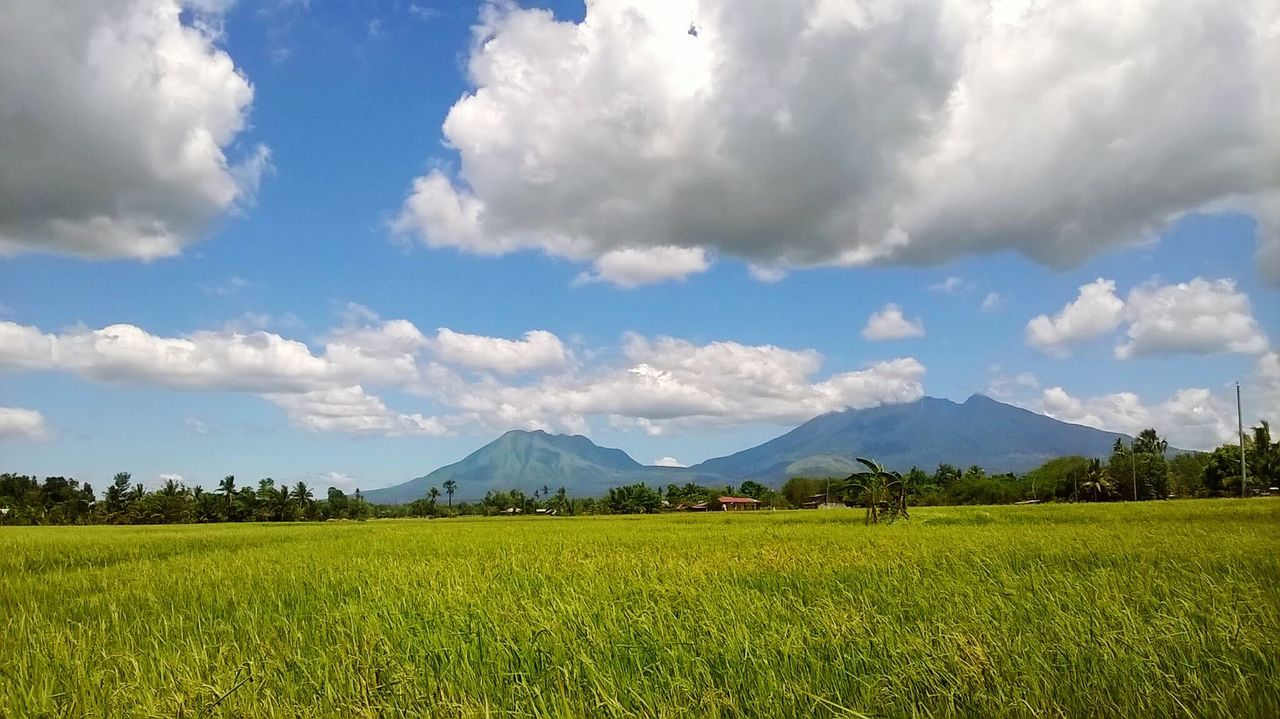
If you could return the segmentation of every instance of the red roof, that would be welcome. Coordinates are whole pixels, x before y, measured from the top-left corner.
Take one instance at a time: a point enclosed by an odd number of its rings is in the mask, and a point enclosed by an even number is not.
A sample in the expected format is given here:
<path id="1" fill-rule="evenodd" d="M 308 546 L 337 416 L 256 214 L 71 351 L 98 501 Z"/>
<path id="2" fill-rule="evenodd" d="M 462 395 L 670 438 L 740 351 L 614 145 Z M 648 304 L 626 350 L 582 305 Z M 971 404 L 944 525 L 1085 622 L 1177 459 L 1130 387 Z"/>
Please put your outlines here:
<path id="1" fill-rule="evenodd" d="M 751 498 L 741 497 L 722 496 L 717 499 L 722 504 L 728 504 L 743 503 L 758 504 L 759 501 Z"/>

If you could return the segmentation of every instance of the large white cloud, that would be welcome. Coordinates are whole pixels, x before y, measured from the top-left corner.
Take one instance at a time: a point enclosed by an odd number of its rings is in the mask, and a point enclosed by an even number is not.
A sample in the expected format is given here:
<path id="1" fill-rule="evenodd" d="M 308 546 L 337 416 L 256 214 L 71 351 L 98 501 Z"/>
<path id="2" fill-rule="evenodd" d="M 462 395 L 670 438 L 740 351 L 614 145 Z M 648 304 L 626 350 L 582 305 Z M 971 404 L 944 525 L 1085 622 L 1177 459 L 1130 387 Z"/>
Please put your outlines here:
<path id="1" fill-rule="evenodd" d="M 35 410 L 21 408 L 0 406 L 0 439 L 17 438 L 32 440 L 41 440 L 49 436 L 49 432 L 42 414 Z"/>
<path id="2" fill-rule="evenodd" d="M 993 376 L 989 392 L 995 397 L 1065 421 L 1133 435 L 1147 428 L 1154 428 L 1167 437 L 1172 445 L 1184 449 L 1208 450 L 1236 439 L 1237 419 L 1234 386 L 1223 385 L 1214 388 L 1194 387 L 1174 390 L 1166 399 L 1151 401 L 1134 392 L 1124 391 L 1085 396 L 1074 394 L 1062 386 L 1052 386 L 1041 390 L 1039 381 L 1027 372 L 1016 377 L 1000 374 Z M 1273 351 L 1260 355 L 1250 375 L 1243 380 L 1243 418 L 1247 427 L 1265 419 L 1274 423 L 1280 420 L 1280 353 Z"/>
<path id="3" fill-rule="evenodd" d="M 1267 0 L 1206 4 L 1192 0 L 1073 0 L 1000 4 L 955 0 L 909 3 L 761 0 L 747 6 L 728 0 L 596 0 L 581 23 L 557 22 L 549 11 L 497 4 L 484 12 L 467 66 L 474 89 L 454 104 L 443 126 L 445 140 L 460 156 L 456 172 L 440 166 L 416 180 L 395 227 L 429 244 L 491 255 L 528 247 L 579 260 L 658 247 L 708 248 L 777 270 L 790 266 L 942 261 L 965 253 L 1015 249 L 1051 266 L 1071 265 L 1101 248 L 1143 240 L 1180 216 L 1200 208 L 1240 208 L 1265 217 L 1265 196 L 1280 186 L 1280 6 Z M 1262 222 L 1263 257 L 1280 256 L 1280 223 Z"/>
<path id="4" fill-rule="evenodd" d="M 726 426 L 760 422 L 789 424 L 837 409 L 913 401 L 923 395 L 924 365 L 910 357 L 871 364 L 860 370 L 835 374 L 823 380 L 814 379 L 823 358 L 814 350 L 791 350 L 768 345 L 752 346 L 731 342 L 714 342 L 703 346 L 666 336 L 652 339 L 631 335 L 623 345 L 623 362 L 545 376 L 524 384 L 506 384 L 491 379 L 469 383 L 445 368 L 436 368 L 418 391 L 452 407 L 467 420 L 492 428 L 522 427 L 585 432 L 589 417 L 606 417 L 614 426 L 639 427 L 655 435 L 682 427 L 717 425 Z"/>
<path id="5" fill-rule="evenodd" d="M 1236 290 L 1234 281 L 1223 279 L 1210 282 L 1200 277 L 1189 282 L 1162 286 L 1152 283 L 1135 288 L 1129 293 L 1125 311 L 1129 324 L 1127 331 L 1129 342 L 1116 346 L 1116 356 L 1123 359 L 1137 356 L 1177 352 L 1199 353 L 1203 354 L 1220 352 L 1261 353 L 1268 349 L 1268 341 L 1252 315 L 1248 296 Z"/>
<path id="6" fill-rule="evenodd" d="M 307 429 L 361 435 L 439 435 L 468 430 L 498 430 L 516 427 L 586 431 L 590 418 L 656 433 L 687 426 L 793 423 L 836 409 L 912 401 L 922 396 L 923 365 L 911 357 L 879 362 L 852 371 L 817 377 L 823 359 L 817 351 L 721 342 L 699 345 L 676 338 L 628 336 L 618 351 L 589 352 L 590 357 L 617 357 L 585 368 L 553 333 L 535 329 L 519 340 L 464 334 L 443 327 L 430 339 L 406 320 L 384 320 L 360 310 L 323 338 L 323 351 L 316 352 L 307 343 L 269 332 L 201 331 L 177 337 L 156 336 L 136 326 L 120 324 L 94 330 L 79 328 L 55 334 L 11 322 L 0 322 L 0 371 L 64 371 L 88 380 L 193 390 L 253 393 L 281 407 L 292 424 Z M 405 412 L 391 409 L 366 386 L 403 390 L 430 400 L 436 414 Z"/>
<path id="7" fill-rule="evenodd" d="M 1089 341 L 1114 331 L 1120 324 L 1125 304 L 1115 293 L 1115 281 L 1100 278 L 1080 287 L 1077 299 L 1067 305 L 1055 316 L 1041 315 L 1034 318 L 1027 324 L 1025 331 L 1027 343 L 1040 350 L 1062 358 L 1069 354 L 1068 345 Z"/>
<path id="8" fill-rule="evenodd" d="M 1124 301 L 1116 295 L 1114 281 L 1100 279 L 1081 287 L 1078 298 L 1053 317 L 1041 315 L 1034 318 L 1025 326 L 1027 344 L 1054 356 L 1067 357 L 1070 346 L 1108 335 L 1127 323 L 1127 341 L 1116 345 L 1115 356 L 1120 359 L 1174 353 L 1210 354 L 1227 352 L 1257 354 L 1268 350 L 1268 339 L 1253 316 L 1248 296 L 1237 290 L 1235 282 L 1229 279 L 1208 280 L 1198 277 L 1186 283 L 1163 285 L 1153 280 L 1132 289 Z"/>
<path id="9" fill-rule="evenodd" d="M 240 148 L 238 161 L 227 157 L 245 128 L 254 90 L 227 54 L 216 46 L 216 17 L 185 25 L 180 18 L 185 5 L 201 13 L 219 12 L 229 3 L 164 0 L 7 0 L 0 8 L 0 210 L 0 254 L 45 251 L 92 257 L 152 258 L 174 254 L 200 237 L 214 218 L 249 202 L 270 159 L 266 147 Z"/>

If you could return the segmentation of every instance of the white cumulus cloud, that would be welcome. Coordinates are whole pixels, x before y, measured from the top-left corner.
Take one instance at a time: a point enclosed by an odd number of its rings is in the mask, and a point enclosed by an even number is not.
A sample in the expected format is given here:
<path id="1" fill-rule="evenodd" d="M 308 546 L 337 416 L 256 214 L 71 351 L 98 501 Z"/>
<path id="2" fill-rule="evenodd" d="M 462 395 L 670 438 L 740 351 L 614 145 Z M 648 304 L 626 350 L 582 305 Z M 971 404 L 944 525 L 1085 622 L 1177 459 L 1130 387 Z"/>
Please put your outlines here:
<path id="1" fill-rule="evenodd" d="M 466 65 L 472 89 L 453 105 L 442 127 L 444 141 L 459 154 L 457 168 L 438 166 L 414 181 L 394 228 L 429 245 L 492 255 L 530 247 L 585 263 L 623 249 L 702 248 L 776 270 L 822 264 L 931 263 L 970 253 L 1013 249 L 1054 267 L 1069 266 L 1104 248 L 1146 240 L 1186 213 L 1204 208 L 1244 210 L 1260 217 L 1260 262 L 1280 282 L 1280 222 L 1268 220 L 1267 198 L 1280 190 L 1280 49 L 1280 5 L 1256 0 L 1216 4 L 1209 18 L 1202 3 L 1179 0 L 1066 0 L 993 13 L 988 3 L 952 0 L 899 3 L 766 0 L 747 9 L 729 0 L 595 0 L 581 22 L 559 21 L 547 10 L 496 2 L 484 11 Z"/>
<path id="2" fill-rule="evenodd" d="M 911 320 L 907 319 L 898 305 L 890 303 L 886 305 L 878 312 L 872 314 L 869 318 L 861 333 L 863 338 L 875 341 L 922 337 L 925 333 L 922 321 L 918 318 Z"/>
<path id="3" fill-rule="evenodd" d="M 238 161 L 227 155 L 245 129 L 254 90 L 226 52 L 217 46 L 217 18 L 201 17 L 189 25 L 182 22 L 183 7 L 206 13 L 222 11 L 224 3 L 183 3 L 176 0 L 110 0 L 84 1 L 8 0 L 0 11 L 0 190 L 0 254 L 41 251 L 98 258 L 154 258 L 174 254 L 199 238 L 216 218 L 250 203 L 261 176 L 269 167 L 269 152 L 263 145 L 243 151 Z"/>
<path id="4" fill-rule="evenodd" d="M 446 328 L 439 328 L 431 346 L 438 357 L 444 362 L 474 369 L 487 370 L 508 374 L 561 367 L 571 361 L 570 353 L 556 335 L 546 330 L 534 330 L 527 332 L 521 340 L 517 340 L 460 333 Z"/>
<path id="5" fill-rule="evenodd" d="M 47 438 L 50 434 L 42 414 L 35 410 L 21 408 L 0 406 L 0 439 L 16 439 L 39 440 Z"/>
<path id="6" fill-rule="evenodd" d="M 687 466 L 674 457 L 668 456 L 664 456 L 653 461 L 654 466 L 679 468 Z"/>
<path id="7" fill-rule="evenodd" d="M 1207 354 L 1228 352 L 1258 354 L 1268 350 L 1268 339 L 1253 316 L 1247 295 L 1237 290 L 1235 282 L 1229 279 L 1208 280 L 1198 277 L 1186 283 L 1163 285 L 1153 280 L 1131 290 L 1124 301 L 1116 295 L 1114 281 L 1100 279 L 1081 287 L 1078 298 L 1053 317 L 1041 315 L 1027 323 L 1025 335 L 1028 344 L 1055 357 L 1069 356 L 1068 346 L 1090 341 L 1111 333 L 1125 325 L 1128 341 L 1115 345 L 1115 356 L 1120 359 L 1175 353 Z"/>
<path id="8" fill-rule="evenodd" d="M 1115 295 L 1115 281 L 1100 278 L 1080 287 L 1078 298 L 1067 305 L 1055 316 L 1041 315 L 1034 318 L 1026 325 L 1025 333 L 1027 344 L 1051 355 L 1062 357 L 1069 355 L 1068 345 L 1094 340 L 1114 331 L 1123 319 L 1124 301 Z"/>
<path id="9" fill-rule="evenodd" d="M 703 249 L 698 247 L 688 248 L 668 246 L 647 248 L 630 248 L 608 251 L 594 260 L 592 272 L 583 272 L 575 279 L 575 283 L 608 282 L 621 287 L 629 288 L 674 279 L 682 279 L 692 274 L 704 272 L 709 268 L 710 264 Z"/>
<path id="10" fill-rule="evenodd" d="M 1262 353 L 1268 349 L 1268 341 L 1252 315 L 1248 296 L 1236 290 L 1235 282 L 1227 279 L 1211 281 L 1196 277 L 1191 282 L 1162 286 L 1152 283 L 1132 289 L 1127 299 L 1125 315 L 1129 322 L 1127 331 L 1128 343 L 1116 346 L 1116 357 L 1123 359 L 1139 356 L 1180 352 L 1204 354 L 1223 352 Z"/>

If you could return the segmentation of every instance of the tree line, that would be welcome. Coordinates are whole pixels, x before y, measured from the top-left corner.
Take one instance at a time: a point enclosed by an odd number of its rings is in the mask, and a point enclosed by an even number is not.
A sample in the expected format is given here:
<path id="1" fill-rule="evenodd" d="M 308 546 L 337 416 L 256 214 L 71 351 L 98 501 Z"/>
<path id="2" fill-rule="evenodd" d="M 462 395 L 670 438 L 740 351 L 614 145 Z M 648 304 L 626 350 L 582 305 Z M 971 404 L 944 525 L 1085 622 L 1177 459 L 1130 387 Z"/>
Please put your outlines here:
<path id="1" fill-rule="evenodd" d="M 553 513 L 559 515 L 652 513 L 701 503 L 718 510 L 718 496 L 743 496 L 758 500 L 764 507 L 782 509 L 803 507 L 814 498 L 905 514 L 907 506 L 1001 504 L 1023 501 L 1137 501 L 1178 497 L 1236 497 L 1264 492 L 1280 483 L 1280 443 L 1274 442 L 1265 420 L 1245 437 L 1244 450 L 1249 482 L 1241 487 L 1240 445 L 1227 443 L 1210 452 L 1167 455 L 1168 442 L 1153 429 L 1144 430 L 1130 445 L 1117 439 L 1108 459 L 1073 456 L 1052 459 L 1026 474 L 989 474 L 977 465 L 964 469 L 943 463 L 930 473 L 915 467 L 905 474 L 889 473 L 871 462 L 872 471 L 841 477 L 792 477 L 777 489 L 756 481 L 712 487 L 691 483 L 653 487 L 640 483 L 610 488 L 604 497 L 571 497 L 565 488 L 542 487 L 527 494 L 520 490 L 490 491 L 478 502 L 453 502 L 457 484 L 453 479 L 428 489 L 427 496 L 405 505 L 376 505 L 366 502 L 358 489 L 352 497 L 331 486 L 319 500 L 303 481 L 287 487 L 265 477 L 254 485 L 237 485 L 234 476 L 226 476 L 213 491 L 171 480 L 151 492 L 133 482 L 130 473 L 118 473 L 99 499 L 90 485 L 69 478 L 0 474 L 0 524 L 135 524 L 352 520 L 377 518 Z"/>
<path id="2" fill-rule="evenodd" d="M 375 515 L 373 507 L 364 501 L 358 492 L 351 498 L 338 488 L 330 487 L 324 499 L 318 499 L 305 482 L 277 486 L 272 478 L 260 479 L 256 485 L 237 486 L 235 476 L 225 476 L 214 491 L 168 479 L 156 490 L 147 491 L 142 484 L 134 483 L 129 472 L 117 473 L 99 500 L 90 484 L 63 477 L 47 477 L 41 482 L 36 477 L 10 473 L 0 474 L 0 524 L 163 524 L 229 522 L 313 521 L 331 519 L 364 519 Z"/>

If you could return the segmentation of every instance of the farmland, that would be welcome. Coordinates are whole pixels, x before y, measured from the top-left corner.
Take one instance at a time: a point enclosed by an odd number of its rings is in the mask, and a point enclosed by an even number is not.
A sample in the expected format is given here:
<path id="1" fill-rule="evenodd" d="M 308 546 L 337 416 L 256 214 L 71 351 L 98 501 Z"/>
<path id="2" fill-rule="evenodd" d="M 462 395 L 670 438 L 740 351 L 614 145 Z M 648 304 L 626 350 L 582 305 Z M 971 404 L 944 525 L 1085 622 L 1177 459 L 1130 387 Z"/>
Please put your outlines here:
<path id="1" fill-rule="evenodd" d="M 616 517 L 475 519 L 142 527 L 25 527 L 0 529 L 0 716 L 654 716 L 1280 716 L 1280 500 L 1258 499 L 1122 504 L 917 509 L 908 523 L 864 527 L 860 512 L 842 511 Z"/>

